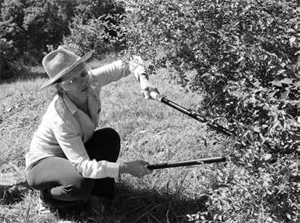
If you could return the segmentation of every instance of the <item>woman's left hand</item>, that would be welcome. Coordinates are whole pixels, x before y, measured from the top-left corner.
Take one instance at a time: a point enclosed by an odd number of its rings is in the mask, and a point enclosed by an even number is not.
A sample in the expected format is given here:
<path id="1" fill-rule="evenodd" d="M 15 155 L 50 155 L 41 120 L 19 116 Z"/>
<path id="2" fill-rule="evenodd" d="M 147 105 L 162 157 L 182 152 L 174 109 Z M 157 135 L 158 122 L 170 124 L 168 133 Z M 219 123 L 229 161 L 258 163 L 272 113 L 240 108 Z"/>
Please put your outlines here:
<path id="1" fill-rule="evenodd" d="M 129 71 L 134 74 L 137 79 L 139 80 L 142 92 L 144 95 L 145 99 L 158 99 L 151 96 L 155 95 L 159 95 L 159 93 L 157 89 L 154 85 L 149 82 L 148 77 L 146 73 L 146 68 L 145 68 L 143 59 L 139 56 L 133 56 L 130 62 L 129 63 Z"/>
<path id="2" fill-rule="evenodd" d="M 156 95 L 160 93 L 159 92 L 155 86 L 151 83 L 150 83 L 148 79 L 142 75 L 140 77 L 140 82 L 141 90 L 144 95 L 145 99 L 157 99 L 153 97 L 152 96 L 152 95 Z M 156 94 L 153 94 L 154 93 Z"/>

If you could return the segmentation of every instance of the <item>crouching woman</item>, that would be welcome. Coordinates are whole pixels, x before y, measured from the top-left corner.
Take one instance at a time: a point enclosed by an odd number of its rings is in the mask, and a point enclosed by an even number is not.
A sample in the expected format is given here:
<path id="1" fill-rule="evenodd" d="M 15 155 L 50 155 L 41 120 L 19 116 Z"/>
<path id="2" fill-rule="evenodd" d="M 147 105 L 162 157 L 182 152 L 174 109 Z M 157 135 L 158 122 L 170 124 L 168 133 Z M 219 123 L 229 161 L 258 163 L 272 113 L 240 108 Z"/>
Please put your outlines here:
<path id="1" fill-rule="evenodd" d="M 118 133 L 112 128 L 97 129 L 101 108 L 100 91 L 103 86 L 127 76 L 132 73 L 140 83 L 146 97 L 152 92 L 159 92 L 148 80 L 143 64 L 143 60 L 139 57 L 135 57 L 129 62 L 118 60 L 110 64 L 91 70 L 85 62 L 91 57 L 92 51 L 81 57 L 62 47 L 57 49 L 44 56 L 42 64 L 50 79 L 40 88 L 43 89 L 52 85 L 56 87 L 57 93 L 49 105 L 36 132 L 34 133 L 30 148 L 26 156 L 26 176 L 28 184 L 33 188 L 40 191 L 40 197 L 44 205 L 55 208 L 64 208 L 83 203 L 92 195 L 113 199 L 115 179 L 126 173 L 136 177 L 141 177 L 152 172 L 146 168 L 147 162 L 140 160 L 125 162 L 117 162 L 120 149 L 120 138 Z"/>

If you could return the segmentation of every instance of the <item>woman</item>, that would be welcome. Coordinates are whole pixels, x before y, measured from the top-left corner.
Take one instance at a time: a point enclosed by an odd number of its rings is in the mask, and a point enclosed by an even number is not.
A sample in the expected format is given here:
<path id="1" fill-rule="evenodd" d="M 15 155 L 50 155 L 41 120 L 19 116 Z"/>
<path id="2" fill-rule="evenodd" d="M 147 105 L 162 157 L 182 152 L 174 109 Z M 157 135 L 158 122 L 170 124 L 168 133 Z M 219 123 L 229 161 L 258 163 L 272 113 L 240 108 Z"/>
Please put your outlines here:
<path id="1" fill-rule="evenodd" d="M 142 59 L 137 56 L 127 63 L 120 60 L 99 68 L 92 70 L 84 63 L 92 56 L 92 51 L 81 58 L 61 47 L 45 56 L 42 62 L 44 69 L 50 78 L 40 89 L 54 85 L 58 91 L 50 104 L 38 128 L 33 137 L 29 151 L 26 155 L 26 175 L 28 183 L 31 187 L 40 191 L 40 196 L 43 204 L 49 207 L 62 208 L 85 202 L 92 195 L 101 196 L 112 199 L 114 195 L 114 180 L 122 175 L 127 173 L 139 178 L 152 172 L 146 168 L 147 162 L 139 160 L 128 162 L 116 162 L 119 154 L 120 146 L 120 138 L 117 132 L 110 128 L 95 130 L 98 124 L 101 109 L 100 94 L 101 87 L 128 75 L 132 72 L 140 83 L 146 98 L 153 92 L 158 93 L 157 89 L 148 81 Z"/>

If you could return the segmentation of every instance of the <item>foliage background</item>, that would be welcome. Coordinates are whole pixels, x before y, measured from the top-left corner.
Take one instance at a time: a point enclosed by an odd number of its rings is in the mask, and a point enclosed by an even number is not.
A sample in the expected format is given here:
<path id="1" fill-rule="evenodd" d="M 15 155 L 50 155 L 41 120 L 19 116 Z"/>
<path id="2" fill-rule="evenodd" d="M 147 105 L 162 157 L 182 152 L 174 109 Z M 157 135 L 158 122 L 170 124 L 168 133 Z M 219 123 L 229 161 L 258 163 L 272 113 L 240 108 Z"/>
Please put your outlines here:
<path id="1" fill-rule="evenodd" d="M 6 79 L 26 72 L 26 64 L 37 64 L 45 52 L 63 44 L 80 55 L 94 48 L 99 60 L 111 56 L 126 56 L 139 53 L 146 60 L 149 72 L 159 78 L 159 68 L 166 68 L 173 83 L 179 84 L 187 92 L 193 92 L 204 97 L 194 108 L 199 110 L 203 115 L 229 128 L 235 135 L 231 138 L 232 146 L 226 151 L 231 164 L 227 167 L 216 171 L 218 187 L 211 189 L 207 203 L 207 210 L 192 214 L 195 220 L 229 222 L 298 222 L 300 217 L 300 182 L 299 159 L 300 149 L 299 116 L 300 108 L 299 93 L 300 81 L 299 28 L 298 16 L 300 10 L 298 1 L 286 0 L 282 1 L 274 0 L 240 0 L 228 1 L 180 0 L 93 1 L 59 1 L 1 0 L 0 37 L 0 79 Z"/>
<path id="2" fill-rule="evenodd" d="M 165 67 L 174 71 L 174 78 L 181 85 L 192 91 L 196 91 L 204 95 L 202 107 L 210 118 L 227 126 L 234 132 L 235 147 L 229 154 L 233 163 L 240 167 L 234 178 L 229 178 L 230 172 L 227 168 L 220 172 L 221 179 L 219 183 L 228 187 L 212 192 L 208 214 L 212 215 L 214 220 L 229 222 L 255 222 L 259 221 L 282 222 L 296 222 L 299 218 L 300 199 L 299 168 L 299 123 L 297 119 L 299 115 L 299 67 L 300 67 L 298 22 L 299 2 L 293 1 L 254 1 L 250 0 L 238 1 L 162 1 L 157 2 L 149 1 L 131 1 L 130 4 L 136 13 L 129 17 L 128 23 L 138 28 L 138 33 L 134 28 L 127 30 L 130 41 L 128 41 L 129 49 L 145 56 L 151 60 L 154 72 L 157 67 Z"/>

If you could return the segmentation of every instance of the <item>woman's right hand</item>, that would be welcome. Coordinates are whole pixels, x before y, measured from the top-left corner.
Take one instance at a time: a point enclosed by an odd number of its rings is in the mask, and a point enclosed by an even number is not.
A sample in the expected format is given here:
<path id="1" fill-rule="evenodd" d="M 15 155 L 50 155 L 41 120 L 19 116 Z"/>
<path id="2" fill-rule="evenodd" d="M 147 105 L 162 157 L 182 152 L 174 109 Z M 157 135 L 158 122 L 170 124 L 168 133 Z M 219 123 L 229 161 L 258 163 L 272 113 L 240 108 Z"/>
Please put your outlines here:
<path id="1" fill-rule="evenodd" d="M 140 178 L 144 176 L 145 175 L 152 173 L 152 170 L 151 170 L 146 167 L 149 163 L 145 161 L 141 160 L 135 160 L 137 161 L 126 162 L 120 163 L 119 172 L 119 174 L 122 174 L 127 173 L 132 175 L 133 176 Z"/>

